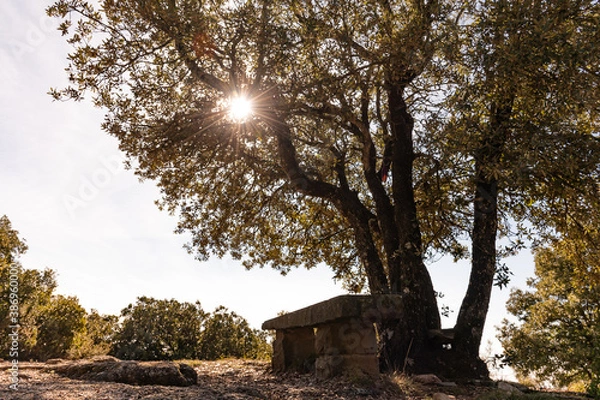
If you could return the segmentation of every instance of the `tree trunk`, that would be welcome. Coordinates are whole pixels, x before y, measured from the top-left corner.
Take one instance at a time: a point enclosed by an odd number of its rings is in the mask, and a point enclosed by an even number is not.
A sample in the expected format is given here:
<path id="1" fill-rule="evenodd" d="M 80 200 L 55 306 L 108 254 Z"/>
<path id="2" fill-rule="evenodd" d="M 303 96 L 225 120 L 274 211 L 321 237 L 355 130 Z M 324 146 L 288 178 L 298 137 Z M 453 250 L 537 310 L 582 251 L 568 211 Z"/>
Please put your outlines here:
<path id="1" fill-rule="evenodd" d="M 496 236 L 498 225 L 497 202 L 498 188 L 496 179 L 485 179 L 478 162 L 475 168 L 479 170 L 476 186 L 477 194 L 474 203 L 475 212 L 472 236 L 472 267 L 467 292 L 460 309 L 455 328 L 455 337 L 452 352 L 452 356 L 459 365 L 455 365 L 455 369 L 465 376 L 479 378 L 488 378 L 488 373 L 486 365 L 479 357 L 479 350 L 486 318 L 488 310 L 496 267 Z"/>
<path id="2" fill-rule="evenodd" d="M 490 301 L 496 268 L 496 241 L 498 225 L 498 181 L 493 172 L 497 167 L 509 134 L 509 122 L 512 109 L 512 100 L 508 100 L 499 106 L 494 105 L 492 108 L 489 133 L 483 138 L 475 158 L 475 178 L 474 222 L 472 234 L 472 266 L 468 289 L 460 309 L 455 328 L 455 337 L 452 350 L 456 370 L 467 376 L 485 378 L 489 375 L 486 365 L 479 357 L 479 350 Z"/>
<path id="3" fill-rule="evenodd" d="M 393 145 L 392 177 L 393 181 L 392 188 L 394 203 L 394 216 L 398 231 L 398 244 L 396 262 L 388 262 L 391 292 L 403 295 L 403 318 L 399 321 L 391 321 L 379 327 L 382 344 L 381 360 L 384 367 L 398 370 L 427 368 L 426 365 L 430 348 L 428 333 L 429 329 L 440 329 L 440 317 L 431 279 L 422 259 L 422 242 L 414 195 L 413 180 L 413 168 L 414 154 L 412 134 L 413 128 L 413 120 L 407 109 L 403 96 L 404 88 L 410 77 L 397 84 L 390 84 L 389 101 L 390 117 Z"/>
<path id="4" fill-rule="evenodd" d="M 348 190 L 343 192 L 334 202 L 336 206 L 349 222 L 353 229 L 356 246 L 358 250 L 358 256 L 364 266 L 367 277 L 370 293 L 375 294 L 389 293 L 389 285 L 383 264 L 377 250 L 370 226 L 370 221 L 373 217 L 362 204 L 356 193 Z"/>

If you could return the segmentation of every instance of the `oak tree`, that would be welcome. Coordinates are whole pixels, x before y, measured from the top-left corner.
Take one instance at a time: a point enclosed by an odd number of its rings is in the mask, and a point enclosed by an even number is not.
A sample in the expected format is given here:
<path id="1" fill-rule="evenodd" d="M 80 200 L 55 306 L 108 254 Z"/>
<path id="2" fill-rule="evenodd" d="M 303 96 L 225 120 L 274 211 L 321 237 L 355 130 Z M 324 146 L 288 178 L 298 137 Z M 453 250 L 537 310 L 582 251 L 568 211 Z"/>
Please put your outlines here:
<path id="1" fill-rule="evenodd" d="M 541 248 L 536 251 L 536 262 L 535 277 L 527 281 L 531 291 L 515 290 L 511 293 L 507 310 L 516 318 L 516 322 L 504 321 L 499 336 L 505 349 L 506 361 L 520 374 L 525 377 L 531 375 L 540 381 L 551 380 L 556 386 L 565 386 L 579 382 L 584 382 L 590 394 L 600 395 L 600 249 L 598 245 L 599 233 L 597 228 L 589 230 L 595 239 L 594 245 L 580 240 L 565 239 L 556 242 L 550 247 Z"/>
<path id="2" fill-rule="evenodd" d="M 85 333 L 86 311 L 80 304 L 76 297 L 68 297 L 60 295 L 53 295 L 48 303 L 43 305 L 37 312 L 35 323 L 35 332 L 34 341 L 25 349 L 23 358 L 28 359 L 33 359 L 44 361 L 54 358 L 64 358 L 68 356 L 73 346 L 76 345 L 76 339 Z"/>
<path id="3" fill-rule="evenodd" d="M 96 105 L 106 108 L 105 130 L 117 137 L 140 177 L 156 180 L 164 193 L 160 207 L 180 214 L 179 230 L 193 234 L 189 249 L 200 259 L 229 254 L 247 266 L 271 266 L 286 273 L 291 267 L 327 264 L 351 291 L 403 294 L 402 319 L 379 327 L 392 333 L 382 336 L 382 361 L 389 366 L 472 376 L 488 374 L 477 355 L 495 276 L 505 283 L 505 269 L 498 268 L 497 235 L 509 235 L 519 249 L 521 236 L 512 234 L 508 222 L 527 223 L 536 232 L 553 233 L 575 228 L 588 210 L 597 218 L 598 166 L 599 40 L 596 27 L 600 21 L 599 5 L 594 1 L 419 0 L 409 1 L 354 0 L 341 2 L 305 0 L 265 1 L 103 0 L 97 9 L 83 0 L 59 0 L 47 11 L 63 20 L 60 29 L 73 46 L 68 71 L 71 86 L 50 91 L 56 99 L 81 99 L 88 92 Z M 472 257 L 472 273 L 458 318 L 452 350 L 444 350 L 429 340 L 429 334 L 441 327 L 436 295 L 425 261 L 437 254 Z M 472 238 L 471 255 L 462 242 Z M 245 103 L 244 113 L 230 107 Z"/>
<path id="4" fill-rule="evenodd" d="M 8 217 L 4 215 L 0 219 L 0 329 L 3 334 L 0 338 L 0 344 L 3 349 L 7 349 L 10 357 L 23 357 L 38 358 L 38 352 L 32 350 L 36 345 L 39 325 L 38 319 L 43 310 L 51 302 L 53 293 L 57 285 L 54 271 L 47 269 L 42 271 L 24 268 L 19 259 L 28 249 L 24 239 L 20 238 L 17 230 L 13 229 L 12 224 Z"/>
<path id="5" fill-rule="evenodd" d="M 539 241 L 566 234 L 575 235 L 584 233 L 583 221 L 600 221 L 600 94 L 598 32 L 593 26 L 600 21 L 598 2 L 486 1 L 474 5 L 476 22 L 467 28 L 458 53 L 450 56 L 446 69 L 455 71 L 456 90 L 447 97 L 442 133 L 431 135 L 439 144 L 434 146 L 450 160 L 455 179 L 469 182 L 473 210 L 468 222 L 472 247 L 472 268 L 468 289 L 458 315 L 455 331 L 455 342 L 459 353 L 477 355 L 494 279 L 499 286 L 507 285 L 507 271 L 499 256 L 512 254 L 523 247 L 525 239 Z M 498 238 L 508 239 L 509 244 L 498 251 Z M 455 198 L 464 203 L 464 191 Z"/>
<path id="6" fill-rule="evenodd" d="M 69 350 L 69 358 L 78 359 L 105 355 L 109 353 L 116 335 L 119 327 L 118 322 L 118 317 L 114 315 L 100 315 L 97 310 L 93 309 L 85 316 L 85 329 L 77 333 L 73 339 L 73 344 Z"/>

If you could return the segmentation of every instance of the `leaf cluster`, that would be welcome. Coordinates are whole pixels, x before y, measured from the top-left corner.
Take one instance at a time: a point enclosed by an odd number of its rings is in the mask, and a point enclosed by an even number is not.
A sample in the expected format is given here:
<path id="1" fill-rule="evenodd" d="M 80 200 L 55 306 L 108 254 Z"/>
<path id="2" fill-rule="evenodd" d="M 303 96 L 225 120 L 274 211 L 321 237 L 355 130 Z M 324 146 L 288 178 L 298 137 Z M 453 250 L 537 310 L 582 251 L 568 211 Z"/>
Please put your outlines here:
<path id="1" fill-rule="evenodd" d="M 510 114 L 501 154 L 498 159 L 485 165 L 487 175 L 498 180 L 502 190 L 500 201 L 503 218 L 503 234 L 511 234 L 510 221 L 517 222 L 515 231 L 526 232 L 528 224 L 534 224 L 538 234 L 545 232 L 551 235 L 577 229 L 589 218 L 597 218 L 599 209 L 600 137 L 600 82 L 598 73 L 600 66 L 600 39 L 596 27 L 600 21 L 599 5 L 593 1 L 561 2 L 520 2 L 486 1 L 477 4 L 473 13 L 475 20 L 463 31 L 465 35 L 453 69 L 456 88 L 445 104 L 452 115 L 447 122 L 443 142 L 451 154 L 466 156 L 466 163 L 474 162 L 494 145 L 494 132 L 489 131 L 493 118 L 493 109 L 510 104 Z M 456 170 L 469 173 L 469 167 Z"/>
<path id="2" fill-rule="evenodd" d="M 599 232 L 594 228 L 592 234 L 596 240 L 595 245 L 578 239 L 565 239 L 554 243 L 551 247 L 539 248 L 536 252 L 536 277 L 528 281 L 531 291 L 516 290 L 511 293 L 507 308 L 509 312 L 517 318 L 518 324 L 505 321 L 500 331 L 500 338 L 505 350 L 508 363 L 524 376 L 531 374 L 541 380 L 551 380 L 562 387 L 578 381 L 584 381 L 590 390 L 597 389 L 596 385 L 600 376 L 600 300 L 600 249 L 597 244 Z"/>
<path id="3" fill-rule="evenodd" d="M 408 83 L 425 70 L 446 30 L 456 4 L 439 2 L 308 2 L 292 0 L 276 5 L 265 2 L 199 2 L 185 1 L 103 2 L 98 11 L 83 1 L 60 1 L 48 9 L 50 15 L 64 18 L 63 32 L 74 46 L 69 69 L 72 87 L 51 92 L 57 99 L 81 99 L 84 93 L 92 93 L 95 103 L 107 109 L 105 129 L 120 139 L 122 149 L 137 163 L 137 172 L 144 178 L 157 179 L 165 195 L 160 206 L 181 214 L 180 231 L 192 231 L 193 240 L 189 247 L 200 258 L 228 253 L 243 260 L 247 266 L 270 265 L 285 272 L 294 266 L 326 263 L 352 288 L 360 289 L 363 275 L 353 236 L 346 219 L 326 196 L 308 198 L 297 193 L 298 182 L 288 180 L 289 173 L 274 155 L 281 151 L 269 125 L 282 119 L 291 129 L 294 155 L 307 178 L 356 193 L 369 212 L 376 211 L 372 193 L 364 177 L 365 168 L 375 178 L 375 167 L 389 133 L 386 81 L 393 80 Z M 239 93 L 247 95 L 254 103 L 256 118 L 240 125 L 225 119 L 224 99 Z M 425 217 L 429 244 L 435 247 L 457 246 L 451 235 L 454 224 Z M 428 156 L 422 189 L 426 193 L 433 178 L 442 193 L 452 176 L 439 170 L 436 159 Z M 422 196 L 423 216 L 445 214 L 439 197 Z M 389 196 L 391 188 L 378 185 L 379 196 Z M 422 80 L 422 90 L 431 86 Z"/>

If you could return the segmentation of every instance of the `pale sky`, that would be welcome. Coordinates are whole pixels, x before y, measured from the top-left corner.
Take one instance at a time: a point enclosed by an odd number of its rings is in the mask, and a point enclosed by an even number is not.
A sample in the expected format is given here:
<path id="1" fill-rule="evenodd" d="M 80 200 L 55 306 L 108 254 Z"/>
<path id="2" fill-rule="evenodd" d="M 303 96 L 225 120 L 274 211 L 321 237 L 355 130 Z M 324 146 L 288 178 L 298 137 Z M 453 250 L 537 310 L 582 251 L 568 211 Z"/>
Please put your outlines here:
<path id="1" fill-rule="evenodd" d="M 282 310 L 290 311 L 344 293 L 340 285 L 333 282 L 331 272 L 324 266 L 311 271 L 295 270 L 284 278 L 277 271 L 256 269 L 248 272 L 236 261 L 213 258 L 206 262 L 198 262 L 182 248 L 188 238 L 173 233 L 177 219 L 158 209 L 153 202 L 159 198 L 159 191 L 151 180 L 140 183 L 131 171 L 124 170 L 121 165 L 123 158 L 114 139 L 100 129 L 103 111 L 92 106 L 90 102 L 54 102 L 47 93 L 50 87 L 64 87 L 67 46 L 55 28 L 58 23 L 45 16 L 44 9 L 53 2 L 37 0 L 4 0 L 0 5 L 0 215 L 6 214 L 29 246 L 29 252 L 21 259 L 26 268 L 50 268 L 58 272 L 58 293 L 77 297 L 85 308 L 115 315 L 141 295 L 192 302 L 199 300 L 207 312 L 221 304 L 243 316 L 256 328 Z M 429 267 L 437 290 L 446 295 L 440 302 L 455 312 L 443 322 L 448 328 L 453 324 L 468 281 L 468 263 L 456 264 L 444 259 Z M 509 291 L 495 288 L 482 348 L 496 335 L 495 328 L 505 316 L 505 304 Z M 525 287 L 525 279 L 533 274 L 533 257 L 526 253 L 506 261 L 515 274 L 510 286 Z"/>

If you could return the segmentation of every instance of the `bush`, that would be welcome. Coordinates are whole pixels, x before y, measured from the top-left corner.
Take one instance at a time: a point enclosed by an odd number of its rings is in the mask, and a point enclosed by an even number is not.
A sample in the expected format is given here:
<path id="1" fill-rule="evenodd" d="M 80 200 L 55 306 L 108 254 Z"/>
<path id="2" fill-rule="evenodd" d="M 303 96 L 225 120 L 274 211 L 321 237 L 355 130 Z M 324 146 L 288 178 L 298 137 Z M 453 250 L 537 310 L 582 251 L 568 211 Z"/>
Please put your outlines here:
<path id="1" fill-rule="evenodd" d="M 267 358 L 270 354 L 270 347 L 266 339 L 268 334 L 250 329 L 248 322 L 234 312 L 231 312 L 226 308 L 220 305 L 212 314 L 205 324 L 201 339 L 199 354 L 200 358 L 210 360 L 229 358 Z"/>
<path id="2" fill-rule="evenodd" d="M 84 331 L 80 332 L 75 336 L 72 347 L 69 351 L 69 358 L 76 359 L 87 358 L 102 355 L 106 355 L 110 352 L 116 333 L 118 320 L 118 316 L 108 315 L 101 315 L 94 309 L 85 318 L 85 327 Z"/>
<path id="3" fill-rule="evenodd" d="M 198 358 L 198 346 L 200 339 L 201 326 L 206 315 L 203 311 L 199 302 L 193 303 L 181 303 L 175 300 L 158 300 L 146 297 L 140 297 L 135 305 L 130 305 L 121 312 L 121 325 L 115 337 L 111 354 L 121 359 L 154 360 L 191 359 Z"/>
<path id="4" fill-rule="evenodd" d="M 117 316 L 101 315 L 94 309 L 88 315 L 76 298 L 53 294 L 57 286 L 54 271 L 47 269 L 42 271 L 23 268 L 17 259 L 27 250 L 26 244 L 13 229 L 7 217 L 3 215 L 0 219 L 0 331 L 0 347 L 10 349 L 9 326 L 18 324 L 19 345 L 18 354 L 10 355 L 24 359 L 34 359 L 44 361 L 51 358 L 84 358 L 99 355 L 110 354 L 122 359 L 151 360 L 195 359 L 216 359 L 229 357 L 262 359 L 269 357 L 271 351 L 266 332 L 252 330 L 245 319 L 223 307 L 218 307 L 210 317 L 203 311 L 199 303 L 181 303 L 175 300 L 158 300 L 147 297 L 139 297 L 135 305 L 130 305 L 121 311 L 120 324 Z"/>
<path id="5" fill-rule="evenodd" d="M 86 311 L 79 303 L 77 298 L 73 297 L 65 297 L 61 295 L 57 295 L 52 297 L 49 303 L 40 309 L 40 312 L 36 319 L 36 331 L 33 346 L 25 351 L 27 358 L 35 359 L 43 361 L 53 358 L 62 358 L 67 357 L 76 337 L 84 333 L 85 329 L 85 321 Z"/>

